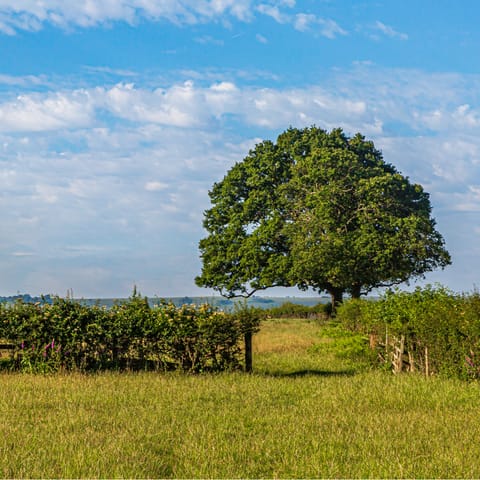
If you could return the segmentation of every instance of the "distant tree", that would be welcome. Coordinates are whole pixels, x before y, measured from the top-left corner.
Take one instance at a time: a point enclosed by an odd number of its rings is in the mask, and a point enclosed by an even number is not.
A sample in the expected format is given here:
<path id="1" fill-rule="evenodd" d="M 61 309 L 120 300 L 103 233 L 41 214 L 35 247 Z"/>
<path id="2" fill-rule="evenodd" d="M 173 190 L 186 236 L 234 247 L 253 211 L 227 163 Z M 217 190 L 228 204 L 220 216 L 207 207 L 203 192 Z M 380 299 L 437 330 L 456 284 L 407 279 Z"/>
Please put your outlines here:
<path id="1" fill-rule="evenodd" d="M 420 185 L 413 184 L 382 158 L 382 154 L 359 133 L 350 139 L 339 128 L 330 132 L 314 127 L 302 129 L 290 128 L 279 136 L 276 143 L 265 141 L 257 145 L 242 162 L 235 164 L 221 182 L 215 183 L 210 193 L 212 207 L 205 212 L 204 226 L 209 234 L 199 244 L 203 265 L 201 275 L 196 278 L 197 285 L 214 288 L 225 296 L 248 296 L 259 290 L 275 286 L 295 286 L 329 292 L 334 305 L 340 302 L 345 292 L 357 298 L 377 287 L 390 286 L 423 276 L 427 272 L 452 263 L 432 216 L 429 196 Z"/>

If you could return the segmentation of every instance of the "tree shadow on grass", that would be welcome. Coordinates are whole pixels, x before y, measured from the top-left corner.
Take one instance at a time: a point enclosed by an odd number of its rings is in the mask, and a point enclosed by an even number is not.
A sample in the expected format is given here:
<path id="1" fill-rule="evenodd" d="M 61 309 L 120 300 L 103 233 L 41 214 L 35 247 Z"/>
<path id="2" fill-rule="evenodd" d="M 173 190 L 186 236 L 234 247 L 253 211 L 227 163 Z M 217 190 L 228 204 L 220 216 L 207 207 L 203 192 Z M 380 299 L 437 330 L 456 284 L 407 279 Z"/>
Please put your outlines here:
<path id="1" fill-rule="evenodd" d="M 296 378 L 308 376 L 328 377 L 347 376 L 353 376 L 358 372 L 354 369 L 336 370 L 330 371 L 332 370 L 306 369 L 286 373 L 284 372 L 264 372 L 263 374 L 266 376 L 285 378 Z"/>

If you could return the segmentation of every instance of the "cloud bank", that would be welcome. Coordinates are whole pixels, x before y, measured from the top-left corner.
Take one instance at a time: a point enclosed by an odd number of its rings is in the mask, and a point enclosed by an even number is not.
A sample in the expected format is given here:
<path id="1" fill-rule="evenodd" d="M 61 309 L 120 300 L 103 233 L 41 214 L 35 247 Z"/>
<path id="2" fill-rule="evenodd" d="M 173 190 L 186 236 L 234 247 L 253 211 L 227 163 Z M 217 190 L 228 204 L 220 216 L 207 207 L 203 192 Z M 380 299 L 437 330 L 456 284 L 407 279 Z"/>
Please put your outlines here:
<path id="1" fill-rule="evenodd" d="M 0 99 L 0 146 L 2 153 L 0 172 L 3 219 L 0 241 L 5 290 L 18 275 L 20 261 L 28 265 L 28 274 L 15 283 L 30 291 L 29 285 L 45 285 L 44 290 L 61 294 L 71 286 L 84 296 L 128 294 L 134 282 L 140 285 L 145 293 L 170 295 L 182 291 L 191 294 L 195 269 L 199 265 L 197 245 L 202 235 L 202 213 L 209 204 L 207 190 L 259 140 L 274 137 L 290 125 L 300 127 L 314 124 L 327 129 L 342 126 L 349 135 L 359 131 L 375 141 L 387 160 L 431 192 L 434 211 L 448 244 L 459 252 L 453 262 L 468 262 L 461 246 L 465 238 L 478 238 L 478 214 L 480 210 L 480 106 L 474 92 L 480 87 L 480 75 L 429 74 L 418 71 L 400 71 L 361 66 L 333 74 L 319 84 L 296 88 L 260 88 L 198 75 L 195 80 L 154 87 L 126 83 L 77 88 L 51 88 L 43 92 L 30 91 L 28 85 L 16 98 L 3 93 Z M 56 278 L 75 278 L 75 284 L 65 285 Z M 473 285 L 476 279 L 464 278 L 461 285 Z M 452 218 L 462 215 L 461 227 Z M 375 74 L 376 84 L 368 81 Z"/>
<path id="2" fill-rule="evenodd" d="M 339 35 L 346 35 L 346 31 L 332 19 L 323 18 L 313 14 L 291 11 L 296 5 L 295 1 L 273 0 L 268 2 L 251 0 L 105 0 L 101 1 L 87 0 L 78 0 L 74 2 L 67 2 L 63 0 L 0 0 L 0 32 L 7 35 L 14 35 L 19 31 L 38 31 L 48 24 L 62 29 L 81 28 L 89 28 L 119 22 L 135 25 L 144 20 L 155 22 L 163 21 L 179 25 L 193 25 L 214 22 L 229 26 L 229 21 L 252 22 L 258 15 L 269 17 L 279 24 L 291 24 L 298 32 L 311 31 L 325 37 L 332 39 Z M 396 34 L 394 30 L 378 22 L 388 35 Z"/>

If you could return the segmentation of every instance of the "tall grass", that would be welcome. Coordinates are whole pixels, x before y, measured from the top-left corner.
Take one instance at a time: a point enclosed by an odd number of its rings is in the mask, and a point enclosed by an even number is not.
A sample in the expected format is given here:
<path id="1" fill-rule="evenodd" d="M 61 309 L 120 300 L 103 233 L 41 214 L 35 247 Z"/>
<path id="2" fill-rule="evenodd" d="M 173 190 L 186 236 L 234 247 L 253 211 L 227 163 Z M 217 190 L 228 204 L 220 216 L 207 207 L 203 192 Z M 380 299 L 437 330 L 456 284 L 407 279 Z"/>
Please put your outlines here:
<path id="1" fill-rule="evenodd" d="M 347 358 L 338 358 L 334 350 L 315 347 L 333 341 L 320 335 L 320 327 L 314 322 L 294 320 L 267 321 L 254 340 L 254 374 L 226 373 L 214 375 L 143 374 L 54 375 L 2 374 L 0 457 L 0 477 L 116 478 L 173 477 L 177 478 L 342 477 L 356 478 L 377 477 L 480 477 L 480 437 L 480 389 L 478 384 L 438 378 L 425 379 L 417 375 L 393 376 L 385 372 L 371 371 Z"/>

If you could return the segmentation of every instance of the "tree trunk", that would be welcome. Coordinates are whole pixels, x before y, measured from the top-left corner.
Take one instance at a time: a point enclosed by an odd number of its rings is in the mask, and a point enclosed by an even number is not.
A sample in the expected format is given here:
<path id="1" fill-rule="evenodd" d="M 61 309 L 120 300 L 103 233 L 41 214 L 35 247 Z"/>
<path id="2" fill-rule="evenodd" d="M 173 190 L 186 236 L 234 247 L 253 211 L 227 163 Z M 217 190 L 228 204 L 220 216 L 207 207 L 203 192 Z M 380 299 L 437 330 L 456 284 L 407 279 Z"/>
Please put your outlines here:
<path id="1" fill-rule="evenodd" d="M 354 299 L 359 299 L 361 295 L 361 285 L 354 285 L 351 290 L 351 297 Z"/>
<path id="2" fill-rule="evenodd" d="M 337 306 L 338 306 L 342 303 L 343 299 L 343 293 L 344 293 L 343 289 L 337 288 L 332 287 L 329 291 L 331 297 L 332 311 L 333 312 L 335 312 Z"/>

